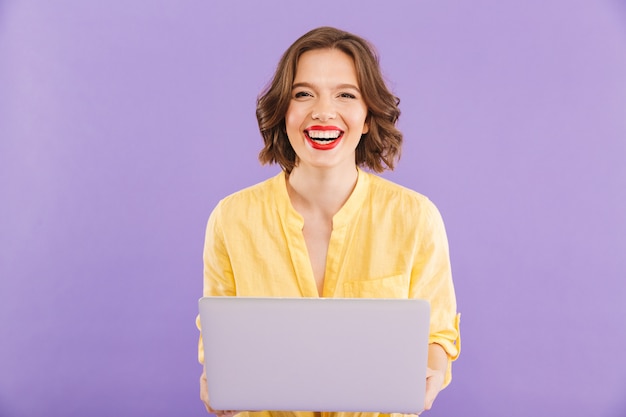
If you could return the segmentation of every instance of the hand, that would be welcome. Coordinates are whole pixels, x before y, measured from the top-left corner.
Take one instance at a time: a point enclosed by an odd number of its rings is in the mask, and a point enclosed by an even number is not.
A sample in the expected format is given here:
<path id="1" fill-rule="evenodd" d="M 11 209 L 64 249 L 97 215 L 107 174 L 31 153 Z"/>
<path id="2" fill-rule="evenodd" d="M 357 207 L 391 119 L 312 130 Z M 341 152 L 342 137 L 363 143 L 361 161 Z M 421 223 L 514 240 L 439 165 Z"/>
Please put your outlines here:
<path id="1" fill-rule="evenodd" d="M 215 410 L 210 406 L 208 393 L 207 380 L 205 371 L 204 370 L 200 378 L 200 398 L 204 404 L 208 412 L 216 415 L 216 417 L 232 417 L 241 412 L 242 411 L 228 410 Z"/>
<path id="2" fill-rule="evenodd" d="M 426 385 L 426 389 L 425 402 L 424 410 L 426 411 L 431 409 L 436 397 L 441 390 L 443 386 L 445 375 L 445 371 L 435 370 L 427 367 Z"/>

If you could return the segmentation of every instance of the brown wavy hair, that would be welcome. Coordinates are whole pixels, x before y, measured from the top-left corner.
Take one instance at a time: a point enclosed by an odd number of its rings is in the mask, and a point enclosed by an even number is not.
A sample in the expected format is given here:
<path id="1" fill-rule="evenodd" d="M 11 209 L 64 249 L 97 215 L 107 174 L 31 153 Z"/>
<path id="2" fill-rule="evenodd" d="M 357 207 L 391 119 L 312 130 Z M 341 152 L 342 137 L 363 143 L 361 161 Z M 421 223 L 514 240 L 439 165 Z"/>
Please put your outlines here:
<path id="1" fill-rule="evenodd" d="M 299 58 L 304 52 L 320 49 L 338 49 L 352 58 L 355 64 L 357 79 L 363 98 L 368 110 L 367 120 L 369 131 L 363 135 L 356 149 L 356 164 L 380 173 L 386 169 L 394 170 L 395 162 L 399 159 L 403 135 L 395 126 L 400 114 L 399 105 L 400 99 L 390 92 L 385 83 L 380 68 L 378 55 L 373 45 L 359 36 L 331 27 L 321 27 L 309 31 L 293 43 L 282 56 L 272 80 L 257 99 L 256 114 L 260 131 L 264 141 L 264 146 L 259 155 L 259 159 L 262 164 L 277 163 L 289 174 L 297 163 L 297 156 L 290 143 L 286 133 L 285 116 L 291 100 L 293 83 Z"/>

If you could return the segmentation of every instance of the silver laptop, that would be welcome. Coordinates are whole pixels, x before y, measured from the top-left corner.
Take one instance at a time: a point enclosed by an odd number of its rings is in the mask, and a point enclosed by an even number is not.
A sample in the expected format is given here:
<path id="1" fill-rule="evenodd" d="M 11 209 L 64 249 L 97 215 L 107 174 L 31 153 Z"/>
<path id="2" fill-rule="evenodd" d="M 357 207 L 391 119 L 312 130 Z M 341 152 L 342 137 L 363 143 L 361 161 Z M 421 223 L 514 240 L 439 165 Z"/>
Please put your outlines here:
<path id="1" fill-rule="evenodd" d="M 424 404 L 429 327 L 430 306 L 426 300 L 388 299 L 272 298 L 227 297 L 206 297 L 199 300 L 200 315 L 205 353 L 205 366 L 211 405 L 214 409 L 250 411 L 258 410 L 411 413 L 422 412 Z"/>

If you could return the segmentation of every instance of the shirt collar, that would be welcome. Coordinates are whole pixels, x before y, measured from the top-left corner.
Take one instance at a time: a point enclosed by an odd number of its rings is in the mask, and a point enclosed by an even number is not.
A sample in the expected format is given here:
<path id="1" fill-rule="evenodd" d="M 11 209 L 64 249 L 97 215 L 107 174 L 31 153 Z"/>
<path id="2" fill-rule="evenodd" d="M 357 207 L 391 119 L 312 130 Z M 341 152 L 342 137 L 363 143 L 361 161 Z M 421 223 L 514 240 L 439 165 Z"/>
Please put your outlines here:
<path id="1" fill-rule="evenodd" d="M 356 185 L 348 199 L 338 212 L 333 216 L 333 229 L 336 229 L 347 226 L 357 215 L 366 199 L 371 178 L 371 174 L 363 171 L 357 167 L 358 176 Z M 304 225 L 304 221 L 302 217 L 293 207 L 289 198 L 287 190 L 287 176 L 283 170 L 275 177 L 274 186 L 274 193 L 277 203 L 279 212 L 289 223 L 302 229 Z"/>

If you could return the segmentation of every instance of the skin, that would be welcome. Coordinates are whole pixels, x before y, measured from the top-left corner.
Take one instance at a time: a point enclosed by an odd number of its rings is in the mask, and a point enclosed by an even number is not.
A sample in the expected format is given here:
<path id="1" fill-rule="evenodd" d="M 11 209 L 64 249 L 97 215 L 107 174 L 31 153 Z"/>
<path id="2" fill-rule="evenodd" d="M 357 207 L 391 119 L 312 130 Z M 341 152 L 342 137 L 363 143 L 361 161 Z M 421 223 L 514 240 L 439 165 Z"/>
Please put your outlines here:
<path id="1" fill-rule="evenodd" d="M 304 218 L 303 234 L 308 250 L 319 294 L 323 296 L 323 285 L 327 251 L 332 229 L 332 218 L 343 205 L 353 190 L 358 176 L 355 160 L 356 149 L 362 134 L 367 133 L 367 107 L 360 92 L 353 60 L 341 51 L 333 49 L 307 51 L 299 57 L 291 101 L 285 117 L 287 134 L 298 159 L 297 164 L 288 177 L 288 192 L 293 206 Z M 313 126 L 335 126 L 343 132 L 339 143 L 332 150 L 320 150 L 315 148 L 307 137 L 307 131 Z"/>
<path id="2" fill-rule="evenodd" d="M 431 409 L 437 396 L 443 387 L 446 372 L 449 362 L 449 358 L 443 347 L 434 343 L 430 343 L 428 351 L 428 364 L 427 371 L 425 403 L 424 410 L 426 411 Z"/>
<path id="3" fill-rule="evenodd" d="M 297 163 L 288 178 L 287 189 L 292 205 L 304 218 L 303 233 L 319 295 L 323 295 L 324 276 L 328 246 L 332 229 L 332 219 L 349 197 L 356 185 L 358 174 L 355 159 L 357 146 L 363 134 L 368 132 L 367 116 L 368 111 L 359 88 L 353 59 L 337 49 L 319 49 L 305 52 L 300 56 L 293 85 L 291 101 L 285 117 L 286 129 L 289 140 L 297 156 Z M 428 411 L 442 388 L 449 359 L 443 348 L 436 344 L 429 345 L 425 406 Z M 336 126 L 342 133 L 341 140 L 331 149 L 317 149 L 306 134 L 313 126 Z M 201 398 L 209 412 L 221 417 L 231 417 L 239 411 L 213 410 L 210 406 L 207 390 L 206 376 L 204 371 L 200 379 Z"/>
<path id="4" fill-rule="evenodd" d="M 231 417 L 242 411 L 228 410 L 215 410 L 211 408 L 208 393 L 206 374 L 204 370 L 200 378 L 200 399 L 204 404 L 208 413 L 214 414 L 218 417 Z"/>

